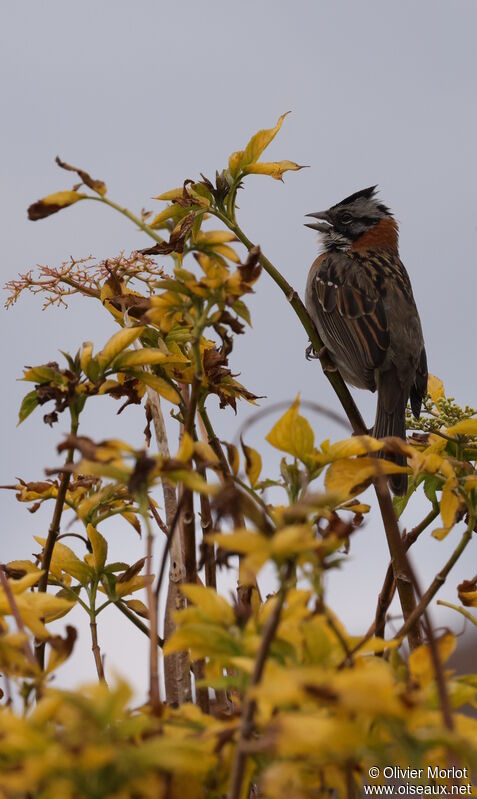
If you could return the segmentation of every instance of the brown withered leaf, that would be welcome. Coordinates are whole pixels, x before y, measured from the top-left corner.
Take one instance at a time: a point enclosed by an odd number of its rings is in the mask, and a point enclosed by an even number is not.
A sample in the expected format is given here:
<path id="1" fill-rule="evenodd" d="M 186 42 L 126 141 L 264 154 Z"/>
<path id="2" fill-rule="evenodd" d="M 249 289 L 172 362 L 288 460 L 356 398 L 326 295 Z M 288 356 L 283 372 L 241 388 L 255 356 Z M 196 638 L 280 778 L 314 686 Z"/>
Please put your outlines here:
<path id="1" fill-rule="evenodd" d="M 61 192 L 57 194 L 62 197 L 61 202 L 54 202 L 49 200 L 45 203 L 45 199 L 41 199 L 30 205 L 27 210 L 27 214 L 30 221 L 37 221 L 48 217 L 71 205 L 79 199 L 76 192 L 72 191 L 73 192 Z M 66 195 L 70 195 L 70 199 L 68 202 Z"/>
<path id="2" fill-rule="evenodd" d="M 142 400 L 142 395 L 139 393 L 140 383 L 136 378 L 127 378 L 123 383 L 110 389 L 107 393 L 115 399 L 119 399 L 123 397 L 127 397 L 126 402 L 123 403 L 117 412 L 118 416 L 127 407 L 132 404 L 140 404 Z"/>
<path id="3" fill-rule="evenodd" d="M 244 287 L 248 287 L 248 291 L 252 291 L 251 286 L 257 280 L 261 273 L 262 269 L 260 262 L 261 251 L 259 246 L 254 246 L 249 251 L 247 259 L 244 264 L 238 266 L 238 270 L 241 276 L 242 283 Z"/>
<path id="4" fill-rule="evenodd" d="M 156 466 L 156 460 L 145 453 L 142 453 L 136 462 L 134 470 L 128 482 L 128 490 L 133 496 L 146 488 L 149 476 Z"/>
<path id="5" fill-rule="evenodd" d="M 242 334 L 246 326 L 240 322 L 238 318 L 231 315 L 228 310 L 223 310 L 223 311 L 216 324 L 221 325 L 225 325 L 229 326 L 234 333 L 238 334 Z"/>
<path id="6" fill-rule="evenodd" d="M 68 171 L 75 172 L 81 179 L 84 184 L 102 196 L 105 196 L 107 190 L 106 185 L 103 181 L 92 178 L 86 171 L 68 164 L 61 160 L 58 155 L 55 159 L 58 166 Z"/>
<path id="7" fill-rule="evenodd" d="M 217 494 L 213 498 L 211 504 L 211 508 L 215 516 L 215 527 L 219 528 L 219 524 L 222 519 L 230 518 L 234 520 L 242 514 L 243 502 L 243 495 L 238 489 L 232 480 L 228 480 L 223 485 Z"/>
<path id="8" fill-rule="evenodd" d="M 183 253 L 185 241 L 194 223 L 195 216 L 194 212 L 190 212 L 172 232 L 170 236 L 169 242 L 158 243 L 151 247 L 138 251 L 142 254 L 147 255 L 160 254 Z"/>
<path id="9" fill-rule="evenodd" d="M 91 438 L 84 436 L 80 436 L 68 435 L 57 447 L 58 454 L 71 448 L 77 449 L 86 460 L 96 460 L 96 453 L 97 449 L 100 444 L 96 444 Z"/>
<path id="10" fill-rule="evenodd" d="M 477 576 L 473 580 L 464 580 L 457 586 L 458 596 L 464 606 L 473 607 L 477 606 Z"/>
<path id="11" fill-rule="evenodd" d="M 56 411 L 53 411 L 48 414 L 43 415 L 43 421 L 51 427 L 58 421 L 58 415 Z"/>
<path id="12" fill-rule="evenodd" d="M 72 625 L 66 625 L 66 635 L 64 639 L 59 635 L 52 636 L 48 640 L 48 645 L 58 653 L 61 654 L 66 658 L 72 653 L 77 637 L 77 631 Z"/>
<path id="13" fill-rule="evenodd" d="M 146 561 L 145 557 L 139 560 L 133 564 L 117 578 L 117 582 L 122 583 L 128 582 L 130 580 L 137 574 L 141 571 Z"/>
<path id="14" fill-rule="evenodd" d="M 145 436 L 146 443 L 146 447 L 149 447 L 150 445 L 152 435 L 151 430 L 151 423 L 153 419 L 150 402 L 146 400 L 145 407 L 146 425 L 143 432 Z"/>

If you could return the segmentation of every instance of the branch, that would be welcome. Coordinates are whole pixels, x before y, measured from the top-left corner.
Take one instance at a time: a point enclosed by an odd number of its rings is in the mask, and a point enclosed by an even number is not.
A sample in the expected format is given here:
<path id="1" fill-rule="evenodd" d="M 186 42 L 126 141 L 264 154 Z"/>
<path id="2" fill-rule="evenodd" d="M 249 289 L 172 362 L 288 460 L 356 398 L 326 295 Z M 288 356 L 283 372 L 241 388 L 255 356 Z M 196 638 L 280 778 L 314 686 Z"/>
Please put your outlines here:
<path id="1" fill-rule="evenodd" d="M 243 792 L 242 787 L 245 774 L 245 769 L 247 754 L 244 750 L 244 745 L 252 733 L 256 703 L 253 699 L 245 698 L 242 709 L 239 737 L 236 748 L 232 771 L 230 788 L 226 799 L 238 799 L 242 796 L 248 794 Z M 256 658 L 250 685 L 254 687 L 260 683 L 271 646 L 277 631 L 287 591 L 287 584 L 293 570 L 293 564 L 289 563 L 277 596 L 275 605 L 267 621 Z"/>
<path id="2" fill-rule="evenodd" d="M 435 595 L 445 582 L 448 575 L 451 570 L 464 551 L 471 539 L 475 521 L 474 517 L 471 517 L 466 530 L 463 535 L 458 545 L 442 569 L 435 577 L 426 591 L 422 596 L 418 604 L 411 615 L 405 622 L 395 636 L 396 638 L 405 635 L 410 625 L 414 624 L 424 612 Z"/>
<path id="3" fill-rule="evenodd" d="M 394 575 L 404 617 L 407 621 L 415 609 L 416 605 L 413 586 L 413 577 L 410 565 L 402 542 L 394 507 L 384 475 L 382 474 L 374 481 L 375 489 L 385 529 L 389 547 Z M 408 628 L 410 648 L 415 648 L 421 644 L 421 637 L 417 617 Z M 377 458 L 375 463 L 379 464 Z"/>
<path id="4" fill-rule="evenodd" d="M 368 632 L 370 636 L 374 634 L 379 637 L 384 637 L 386 618 L 386 614 L 393 599 L 396 587 L 396 582 L 394 578 L 393 566 L 391 561 L 388 567 L 383 585 L 379 596 L 376 610 L 375 621 Z M 406 553 L 423 531 L 429 526 L 439 513 L 439 509 L 433 508 L 422 521 L 403 537 L 403 546 Z"/>
<path id="5" fill-rule="evenodd" d="M 49 573 L 54 547 L 59 535 L 60 525 L 67 492 L 71 477 L 71 471 L 63 471 L 61 478 L 52 519 L 49 529 L 47 539 L 42 553 L 41 566 L 43 573 L 38 584 L 38 592 L 46 592 L 48 584 Z M 45 642 L 39 642 L 36 652 L 37 661 L 41 669 L 44 670 L 45 646 Z M 73 461 L 74 448 L 69 448 L 64 466 L 69 466 Z M 72 422 L 71 427 L 71 435 L 77 434 L 77 424 Z"/>
<path id="6" fill-rule="evenodd" d="M 115 607 L 116 607 L 142 632 L 150 639 L 150 631 L 148 627 L 140 621 L 134 613 L 126 606 L 122 600 L 113 603 Z M 164 640 L 157 634 L 157 645 L 161 648 L 164 644 Z"/>

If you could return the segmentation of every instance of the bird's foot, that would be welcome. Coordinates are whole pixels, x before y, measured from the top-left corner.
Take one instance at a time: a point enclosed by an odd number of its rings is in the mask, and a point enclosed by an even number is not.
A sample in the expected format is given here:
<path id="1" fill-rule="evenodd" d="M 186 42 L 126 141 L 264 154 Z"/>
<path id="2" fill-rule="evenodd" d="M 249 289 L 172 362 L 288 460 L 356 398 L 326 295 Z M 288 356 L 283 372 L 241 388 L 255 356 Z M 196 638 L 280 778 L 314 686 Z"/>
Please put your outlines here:
<path id="1" fill-rule="evenodd" d="M 319 356 L 314 347 L 312 343 L 310 342 L 305 351 L 305 354 L 306 360 L 313 360 L 318 358 Z"/>
<path id="2" fill-rule="evenodd" d="M 328 349 L 324 346 L 317 352 L 314 347 L 311 341 L 305 352 L 305 356 L 307 360 L 321 359 L 327 355 L 328 355 Z"/>

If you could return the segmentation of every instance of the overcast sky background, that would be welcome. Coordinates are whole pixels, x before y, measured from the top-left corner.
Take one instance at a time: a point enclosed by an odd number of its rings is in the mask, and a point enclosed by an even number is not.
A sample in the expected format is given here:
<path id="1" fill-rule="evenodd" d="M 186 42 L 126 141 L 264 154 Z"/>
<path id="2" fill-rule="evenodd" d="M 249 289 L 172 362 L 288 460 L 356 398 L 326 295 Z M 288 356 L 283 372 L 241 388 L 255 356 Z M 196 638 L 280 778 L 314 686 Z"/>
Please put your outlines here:
<path id="1" fill-rule="evenodd" d="M 1 153 L 2 283 L 38 263 L 56 266 L 71 255 L 102 258 L 149 245 L 148 240 L 123 218 L 93 203 L 83 203 L 39 223 L 27 222 L 26 206 L 45 194 L 71 187 L 75 180 L 53 164 L 56 154 L 107 182 L 110 196 L 133 209 L 163 207 L 150 198 L 202 173 L 211 176 L 260 128 L 273 126 L 281 112 L 292 111 L 266 155 L 267 160 L 291 159 L 312 168 L 286 175 L 284 185 L 260 175 L 248 178 L 239 200 L 241 225 L 301 294 L 317 248 L 315 233 L 303 227 L 304 214 L 327 207 L 360 188 L 379 183 L 382 200 L 394 210 L 401 227 L 401 256 L 410 274 L 424 330 L 430 368 L 461 403 L 477 404 L 475 359 L 476 235 L 476 4 L 474 0 L 402 2 L 318 0 L 166 2 L 111 0 L 81 2 L 18 0 L 0 8 L 2 96 Z M 41 298 L 24 296 L 12 310 L 1 313 L 2 367 L 2 444 L 0 483 L 42 479 L 44 467 L 59 464 L 55 448 L 65 430 L 66 418 L 50 430 L 38 412 L 16 429 L 18 407 L 29 386 L 16 382 L 24 366 L 56 359 L 58 348 L 74 351 L 88 338 L 99 347 L 115 330 L 113 319 L 95 302 L 72 301 L 68 310 L 41 310 Z M 337 402 L 317 364 L 304 361 L 305 334 L 277 288 L 264 273 L 250 302 L 255 329 L 237 341 L 231 364 L 249 389 L 268 398 L 261 405 L 301 396 L 337 408 Z M 329 580 L 329 602 L 352 632 L 359 633 L 370 624 L 388 555 L 379 520 L 373 516 L 354 539 L 347 564 Z M 100 619 L 100 638 L 108 663 L 144 686 L 146 640 L 112 611 Z M 45 535 L 52 507 L 31 517 L 10 492 L 2 492 L 2 562 L 39 550 L 31 535 Z M 113 400 L 102 398 L 90 402 L 81 431 L 98 439 L 112 434 L 140 446 L 144 419 L 137 407 L 116 418 Z M 425 586 L 458 542 L 457 529 L 441 544 L 425 534 L 413 550 L 413 561 Z M 67 686 L 96 675 L 88 641 L 59 673 L 58 682 Z M 113 559 L 136 560 L 144 549 L 131 530 L 113 527 L 108 536 Z M 475 541 L 441 592 L 442 598 L 455 602 L 457 582 L 476 573 Z M 221 435 L 230 439 L 253 410 L 248 404 L 236 419 L 230 410 L 214 415 Z M 357 402 L 370 425 L 374 416 L 374 395 L 357 391 Z M 316 441 L 344 433 L 314 416 Z M 250 443 L 258 444 L 277 417 L 273 416 L 251 429 Z M 269 445 L 263 444 L 264 473 L 272 474 L 278 459 Z M 419 519 L 426 504 L 415 498 L 403 524 Z M 460 617 L 437 611 L 433 618 L 461 630 Z M 87 637 L 86 621 L 77 610 L 69 617 Z"/>

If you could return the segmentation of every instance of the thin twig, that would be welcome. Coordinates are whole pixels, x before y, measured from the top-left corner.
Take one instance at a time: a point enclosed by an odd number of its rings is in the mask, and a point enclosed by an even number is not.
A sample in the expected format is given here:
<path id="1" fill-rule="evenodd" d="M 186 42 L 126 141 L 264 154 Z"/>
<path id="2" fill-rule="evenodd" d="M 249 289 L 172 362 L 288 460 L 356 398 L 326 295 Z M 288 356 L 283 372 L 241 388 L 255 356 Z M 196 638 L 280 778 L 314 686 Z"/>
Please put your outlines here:
<path id="1" fill-rule="evenodd" d="M 169 532 L 167 525 L 163 521 L 154 504 L 152 500 L 149 497 L 149 507 L 152 514 L 158 526 L 165 535 L 168 538 Z"/>
<path id="2" fill-rule="evenodd" d="M 467 610 L 463 607 L 458 606 L 454 604 L 441 600 L 437 600 L 437 604 L 443 606 L 447 607 L 456 611 L 462 615 L 466 619 L 470 621 L 473 625 L 477 626 L 477 618 Z"/>
<path id="3" fill-rule="evenodd" d="M 122 600 L 113 603 L 115 607 L 119 610 L 144 634 L 150 639 L 150 631 L 148 627 L 126 606 Z M 164 640 L 157 634 L 157 645 L 161 648 L 164 644 Z"/>
<path id="4" fill-rule="evenodd" d="M 424 612 L 435 595 L 444 584 L 449 573 L 466 548 L 472 537 L 473 530 L 476 520 L 472 517 L 469 521 L 467 528 L 462 537 L 458 545 L 444 566 L 434 578 L 432 582 L 421 598 L 413 613 L 406 620 L 394 637 L 403 637 L 407 632 L 409 628 Z"/>

